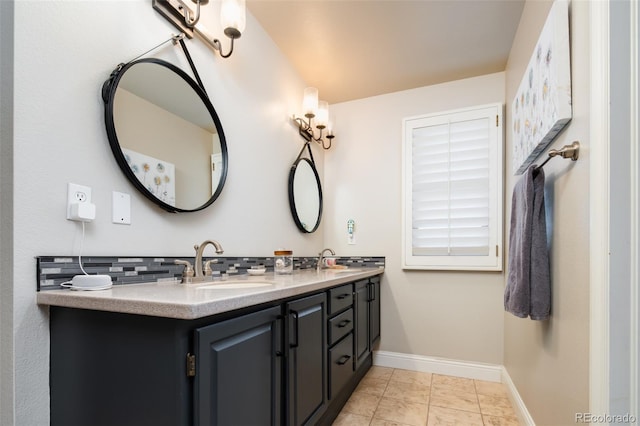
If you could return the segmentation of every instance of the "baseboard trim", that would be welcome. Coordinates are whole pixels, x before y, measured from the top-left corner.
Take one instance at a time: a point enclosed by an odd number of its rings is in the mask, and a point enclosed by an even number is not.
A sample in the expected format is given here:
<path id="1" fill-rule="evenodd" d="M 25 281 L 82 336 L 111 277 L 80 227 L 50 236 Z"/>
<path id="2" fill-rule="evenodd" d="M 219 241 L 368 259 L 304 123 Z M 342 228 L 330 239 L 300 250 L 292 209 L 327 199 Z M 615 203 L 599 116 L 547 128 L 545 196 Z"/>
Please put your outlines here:
<path id="1" fill-rule="evenodd" d="M 521 424 L 528 426 L 535 426 L 535 423 L 526 406 L 524 402 L 520 396 L 515 385 L 511 379 L 509 374 L 504 366 L 502 366 L 502 383 L 507 387 L 508 391 L 509 398 L 518 417 Z"/>
<path id="2" fill-rule="evenodd" d="M 375 351 L 373 355 L 373 365 L 387 367 L 434 373 L 487 381 L 504 383 L 507 388 L 509 397 L 520 423 L 529 426 L 535 426 L 535 423 L 518 392 L 505 367 L 501 365 L 487 364 L 407 354 L 383 351 Z"/>
<path id="3" fill-rule="evenodd" d="M 383 351 L 374 351 L 373 365 L 395 368 L 434 373 L 495 382 L 502 382 L 502 366 L 498 365 L 478 363 L 415 355 Z"/>

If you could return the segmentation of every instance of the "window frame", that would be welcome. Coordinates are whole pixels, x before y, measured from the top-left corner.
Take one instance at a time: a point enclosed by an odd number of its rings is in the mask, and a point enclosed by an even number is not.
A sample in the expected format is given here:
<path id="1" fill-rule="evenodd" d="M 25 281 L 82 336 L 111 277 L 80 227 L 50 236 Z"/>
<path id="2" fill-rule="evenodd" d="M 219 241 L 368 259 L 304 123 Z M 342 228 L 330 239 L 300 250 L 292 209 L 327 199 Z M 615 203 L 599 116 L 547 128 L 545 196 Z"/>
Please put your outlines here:
<path id="1" fill-rule="evenodd" d="M 492 103 L 482 105 L 403 118 L 402 124 L 402 246 L 402 269 L 429 270 L 490 271 L 503 271 L 503 252 L 504 154 L 503 103 Z M 413 214 L 412 210 L 413 198 L 412 130 L 416 128 L 427 127 L 425 123 L 430 121 L 449 122 L 464 121 L 461 117 L 488 118 L 496 121 L 496 126 L 489 125 L 490 132 L 489 157 L 489 255 L 449 255 L 445 256 L 435 255 L 413 255 Z"/>

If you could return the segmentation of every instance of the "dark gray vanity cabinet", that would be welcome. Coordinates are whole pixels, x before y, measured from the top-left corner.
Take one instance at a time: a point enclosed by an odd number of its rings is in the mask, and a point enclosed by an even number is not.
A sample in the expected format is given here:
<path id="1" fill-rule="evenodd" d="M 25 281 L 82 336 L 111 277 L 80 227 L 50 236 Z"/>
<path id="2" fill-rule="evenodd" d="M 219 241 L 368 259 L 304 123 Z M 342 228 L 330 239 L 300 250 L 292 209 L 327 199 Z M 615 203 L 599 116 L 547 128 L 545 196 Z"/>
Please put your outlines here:
<path id="1" fill-rule="evenodd" d="M 326 293 L 321 293 L 286 303 L 286 309 L 288 324 L 288 349 L 287 358 L 288 390 L 287 401 L 290 425 L 315 424 L 317 419 L 324 411 L 327 400 L 326 347 Z"/>
<path id="2" fill-rule="evenodd" d="M 143 426 L 240 425 L 330 425 L 372 363 L 371 347 L 380 334 L 380 277 L 371 278 L 268 303 L 198 319 L 186 320 L 54 306 L 50 307 L 51 350 L 50 355 L 51 426 L 93 425 Z"/>
<path id="3" fill-rule="evenodd" d="M 195 425 L 279 425 L 283 422 L 281 401 L 282 355 L 282 319 L 280 306 L 267 309 L 196 329 L 193 334 L 196 354 L 195 375 Z"/>
<path id="4" fill-rule="evenodd" d="M 367 280 L 358 281 L 354 284 L 355 288 L 355 309 L 356 313 L 355 338 L 356 370 L 366 360 L 371 353 L 373 345 L 380 337 L 380 277 L 374 277 Z"/>

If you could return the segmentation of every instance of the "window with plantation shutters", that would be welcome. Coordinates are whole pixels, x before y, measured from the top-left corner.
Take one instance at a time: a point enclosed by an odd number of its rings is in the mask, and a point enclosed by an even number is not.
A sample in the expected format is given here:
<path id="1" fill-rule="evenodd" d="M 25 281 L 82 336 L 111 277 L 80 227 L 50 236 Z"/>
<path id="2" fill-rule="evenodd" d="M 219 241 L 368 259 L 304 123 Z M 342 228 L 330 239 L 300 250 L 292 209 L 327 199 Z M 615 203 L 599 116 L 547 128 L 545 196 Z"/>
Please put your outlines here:
<path id="1" fill-rule="evenodd" d="M 502 270 L 502 192 L 503 170 L 502 104 L 494 104 L 404 119 L 403 162 L 403 234 L 403 268 L 408 269 L 471 270 Z"/>

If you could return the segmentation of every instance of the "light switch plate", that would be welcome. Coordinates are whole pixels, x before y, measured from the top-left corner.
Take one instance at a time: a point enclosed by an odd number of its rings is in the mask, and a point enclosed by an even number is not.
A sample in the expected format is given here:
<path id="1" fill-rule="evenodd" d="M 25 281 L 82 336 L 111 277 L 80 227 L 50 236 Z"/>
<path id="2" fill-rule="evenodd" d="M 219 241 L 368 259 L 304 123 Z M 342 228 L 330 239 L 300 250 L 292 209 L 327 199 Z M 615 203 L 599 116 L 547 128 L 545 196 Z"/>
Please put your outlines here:
<path id="1" fill-rule="evenodd" d="M 118 224 L 131 224 L 131 213 L 130 196 L 129 194 L 113 191 L 112 194 L 112 222 Z"/>

